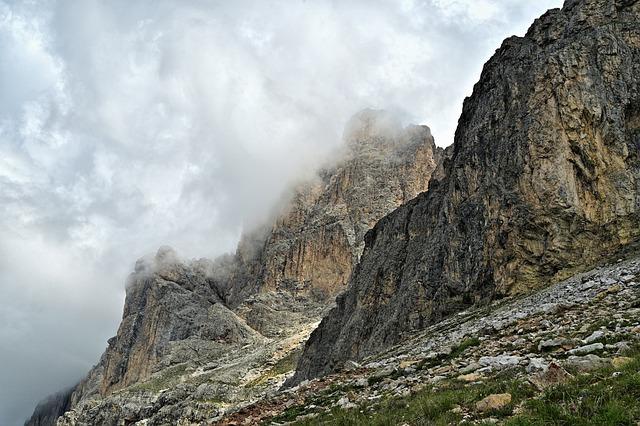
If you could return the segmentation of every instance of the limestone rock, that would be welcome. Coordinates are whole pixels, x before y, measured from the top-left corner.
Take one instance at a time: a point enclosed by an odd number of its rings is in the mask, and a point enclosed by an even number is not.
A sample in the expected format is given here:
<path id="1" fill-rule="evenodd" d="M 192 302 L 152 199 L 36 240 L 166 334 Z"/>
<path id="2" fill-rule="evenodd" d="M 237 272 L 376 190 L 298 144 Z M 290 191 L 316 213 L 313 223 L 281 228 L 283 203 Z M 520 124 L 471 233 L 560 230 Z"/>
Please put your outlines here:
<path id="1" fill-rule="evenodd" d="M 595 352 L 601 351 L 604 349 L 604 345 L 601 343 L 594 343 L 587 345 L 583 346 L 573 349 L 569 351 L 568 352 L 569 355 L 584 355 L 589 354 Z"/>
<path id="2" fill-rule="evenodd" d="M 611 360 L 606 358 L 602 358 L 594 354 L 590 354 L 585 356 L 571 356 L 563 362 L 563 366 L 568 369 L 583 373 L 591 371 L 608 367 L 611 365 Z"/>
<path id="3" fill-rule="evenodd" d="M 550 387 L 565 383 L 573 377 L 558 364 L 554 362 L 542 371 L 532 375 L 529 379 L 530 382 L 540 390 L 544 390 Z"/>
<path id="4" fill-rule="evenodd" d="M 348 279 L 364 248 L 364 235 L 382 217 L 428 189 L 432 175 L 438 178 L 441 165 L 446 155 L 443 149 L 436 147 L 428 126 L 410 126 L 404 129 L 392 115 L 382 111 L 365 110 L 352 118 L 345 131 L 345 147 L 336 164 L 322 170 L 316 178 L 299 184 L 275 213 L 275 219 L 266 225 L 244 235 L 238 247 L 230 276 L 221 278 L 227 293 L 225 298 L 230 306 L 236 306 L 250 295 L 263 291 L 282 289 L 298 294 L 331 301 L 344 289 Z"/>
<path id="5" fill-rule="evenodd" d="M 480 401 L 476 402 L 476 410 L 482 413 L 502 409 L 512 402 L 512 396 L 508 393 L 503 394 L 493 394 L 486 397 Z"/>

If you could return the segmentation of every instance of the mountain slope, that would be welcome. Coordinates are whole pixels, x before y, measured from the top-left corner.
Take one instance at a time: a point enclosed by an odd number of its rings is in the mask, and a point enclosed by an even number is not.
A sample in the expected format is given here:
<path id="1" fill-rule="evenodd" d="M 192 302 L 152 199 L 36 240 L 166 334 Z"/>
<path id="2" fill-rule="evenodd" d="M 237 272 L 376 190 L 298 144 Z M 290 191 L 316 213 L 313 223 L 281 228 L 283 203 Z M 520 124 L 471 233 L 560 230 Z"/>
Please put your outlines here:
<path id="1" fill-rule="evenodd" d="M 637 1 L 569 0 L 561 10 L 552 10 L 536 21 L 524 38 L 510 37 L 486 65 L 471 97 L 466 100 L 457 130 L 452 161 L 445 164 L 445 176 L 428 191 L 381 220 L 366 236 L 366 248 L 345 292 L 308 341 L 292 384 L 340 368 L 346 360 L 360 358 L 380 351 L 401 340 L 404 334 L 423 328 L 472 305 L 523 292 L 566 277 L 593 264 L 599 258 L 635 240 L 640 232 L 639 221 L 640 193 L 638 189 L 640 136 L 640 5 Z"/>
<path id="2" fill-rule="evenodd" d="M 276 425 L 288 422 L 298 425 L 441 425 L 476 424 L 537 425 L 559 424 L 610 425 L 637 424 L 640 418 L 640 252 L 637 246 L 617 257 L 606 259 L 595 268 L 525 296 L 509 297 L 486 306 L 470 308 L 414 334 L 408 339 L 382 353 L 365 358 L 361 363 L 351 363 L 342 371 L 306 382 L 228 414 L 219 425 L 262 424 Z"/>

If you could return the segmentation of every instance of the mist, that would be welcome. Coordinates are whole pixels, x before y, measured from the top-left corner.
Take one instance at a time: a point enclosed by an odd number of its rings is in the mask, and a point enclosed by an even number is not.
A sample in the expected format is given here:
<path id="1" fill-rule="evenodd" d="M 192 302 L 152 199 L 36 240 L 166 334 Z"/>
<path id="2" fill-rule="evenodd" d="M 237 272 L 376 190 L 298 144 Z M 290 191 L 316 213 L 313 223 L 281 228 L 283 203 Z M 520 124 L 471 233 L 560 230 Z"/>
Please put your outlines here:
<path id="1" fill-rule="evenodd" d="M 469 95 L 484 63 L 507 35 L 523 34 L 533 20 L 548 8 L 561 6 L 561 0 L 466 0 L 217 2 L 200 0 L 0 1 L 0 282 L 0 425 L 22 424 L 40 399 L 78 381 L 99 359 L 108 338 L 115 334 L 121 316 L 125 278 L 137 259 L 167 243 L 185 257 L 212 257 L 234 250 L 241 232 L 267 215 L 289 182 L 311 172 L 340 144 L 344 124 L 362 108 L 388 109 L 401 117 L 404 123 L 429 124 L 439 146 L 451 145 L 463 98 Z"/>

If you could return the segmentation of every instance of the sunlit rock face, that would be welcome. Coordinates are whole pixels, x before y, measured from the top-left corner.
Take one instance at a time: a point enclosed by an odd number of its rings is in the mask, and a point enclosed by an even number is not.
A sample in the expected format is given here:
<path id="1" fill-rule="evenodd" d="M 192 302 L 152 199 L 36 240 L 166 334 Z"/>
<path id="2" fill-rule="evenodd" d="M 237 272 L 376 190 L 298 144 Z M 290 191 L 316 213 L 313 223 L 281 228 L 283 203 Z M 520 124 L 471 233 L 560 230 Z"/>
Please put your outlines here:
<path id="1" fill-rule="evenodd" d="M 486 65 L 471 97 L 466 100 L 455 138 L 452 161 L 445 164 L 445 176 L 428 191 L 381 220 L 365 237 L 367 247 L 345 293 L 340 296 L 336 308 L 325 318 L 308 343 L 293 382 L 321 375 L 340 367 L 346 359 L 358 359 L 391 346 L 412 330 L 420 329 L 473 304 L 528 291 L 566 277 L 637 239 L 640 233 L 638 210 L 640 206 L 639 176 L 640 122 L 640 5 L 637 1 L 573 0 L 539 18 L 524 37 L 509 37 Z"/>
<path id="2" fill-rule="evenodd" d="M 122 419 L 135 420 L 152 417 L 171 423 L 203 401 L 209 401 L 203 416 L 214 416 L 219 404 L 239 404 L 280 386 L 294 367 L 301 346 L 345 286 L 363 251 L 365 233 L 381 218 L 427 189 L 432 178 L 442 176 L 442 163 L 449 153 L 436 146 L 428 128 L 424 126 L 403 127 L 392 115 L 381 111 L 366 110 L 355 116 L 345 130 L 345 144 L 329 163 L 312 178 L 300 181 L 286 194 L 264 225 L 244 235 L 235 254 L 223 256 L 215 260 L 184 261 L 169 247 L 161 247 L 156 255 L 139 260 L 128 280 L 122 323 L 99 362 L 71 393 L 64 404 L 43 405 L 33 418 L 54 418 L 68 411 L 59 424 L 115 424 Z M 168 414 L 164 398 L 179 404 Z"/>
<path id="3" fill-rule="evenodd" d="M 321 300 L 332 300 L 344 287 L 364 248 L 364 235 L 380 218 L 427 189 L 432 175 L 438 176 L 438 169 L 445 156 L 444 150 L 436 147 L 428 126 L 411 126 L 404 128 L 389 114 L 381 111 L 366 110 L 355 116 L 345 129 L 345 146 L 336 163 L 322 170 L 314 180 L 301 183 L 296 187 L 270 224 L 243 237 L 234 260 L 232 278 L 222 278 L 222 283 L 226 281 L 228 302 L 233 306 L 252 294 L 280 289 Z"/>

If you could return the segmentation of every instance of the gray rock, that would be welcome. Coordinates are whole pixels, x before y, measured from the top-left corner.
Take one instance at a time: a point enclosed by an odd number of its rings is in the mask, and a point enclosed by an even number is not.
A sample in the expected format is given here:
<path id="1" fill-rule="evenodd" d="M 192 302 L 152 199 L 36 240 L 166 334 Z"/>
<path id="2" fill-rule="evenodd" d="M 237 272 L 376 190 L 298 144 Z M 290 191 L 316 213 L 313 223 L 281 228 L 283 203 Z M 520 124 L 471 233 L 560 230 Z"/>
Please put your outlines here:
<path id="1" fill-rule="evenodd" d="M 528 373 L 532 373 L 536 372 L 545 371 L 547 370 L 549 364 L 545 359 L 541 358 L 533 358 L 529 360 L 529 364 L 527 365 L 526 370 Z"/>
<path id="2" fill-rule="evenodd" d="M 573 349 L 569 351 L 568 352 L 569 355 L 584 355 L 589 354 L 595 352 L 601 351 L 604 349 L 604 345 L 601 343 L 594 343 L 587 345 L 583 346 Z"/>
<path id="3" fill-rule="evenodd" d="M 597 342 L 605 338 L 606 334 L 603 330 L 596 330 L 598 331 L 594 331 L 591 335 L 584 339 L 585 344 L 589 344 Z"/>
<path id="4" fill-rule="evenodd" d="M 510 367 L 518 366 L 522 358 L 518 356 L 508 355 L 500 355 L 493 357 L 481 357 L 478 362 L 481 366 L 488 367 L 498 370 L 504 369 Z"/>
<path id="5" fill-rule="evenodd" d="M 459 370 L 459 373 L 464 375 L 465 374 L 471 373 L 481 368 L 483 366 L 479 363 L 473 362 Z"/>
<path id="6" fill-rule="evenodd" d="M 571 356 L 563 362 L 563 366 L 568 369 L 573 370 L 580 372 L 587 372 L 608 367 L 611 365 L 611 360 L 607 358 L 602 358 L 596 355 L 590 354 L 582 357 L 578 356 Z"/>
<path id="7" fill-rule="evenodd" d="M 556 339 L 552 339 L 541 341 L 538 345 L 538 352 L 547 351 L 561 347 L 567 344 L 568 343 L 568 339 L 564 338 L 554 338 Z"/>

